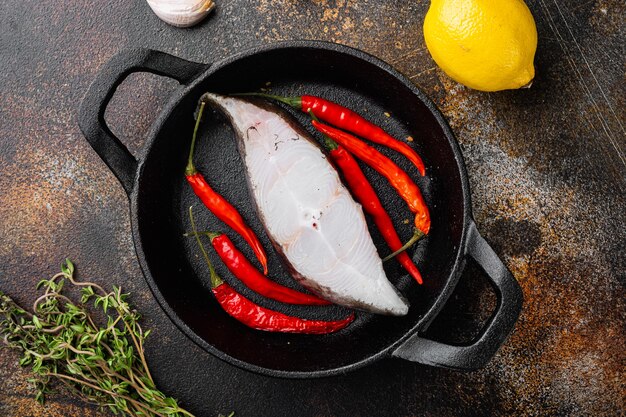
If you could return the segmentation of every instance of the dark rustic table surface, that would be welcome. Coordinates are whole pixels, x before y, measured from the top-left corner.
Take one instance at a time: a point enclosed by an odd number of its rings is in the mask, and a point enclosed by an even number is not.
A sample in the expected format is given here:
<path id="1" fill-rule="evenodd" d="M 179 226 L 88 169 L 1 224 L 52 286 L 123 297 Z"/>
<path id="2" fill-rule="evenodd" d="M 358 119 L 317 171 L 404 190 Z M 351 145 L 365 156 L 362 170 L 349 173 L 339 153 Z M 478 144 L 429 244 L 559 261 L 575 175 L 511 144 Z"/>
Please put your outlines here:
<path id="1" fill-rule="evenodd" d="M 155 330 L 146 348 L 158 385 L 200 417 L 235 410 L 238 416 L 613 415 L 626 413 L 625 292 L 626 248 L 625 86 L 624 71 L 626 6 L 621 0 L 527 0 L 538 24 L 537 76 L 531 89 L 490 94 L 471 91 L 451 81 L 435 65 L 425 47 L 421 28 L 429 1 L 323 0 L 219 0 L 217 11 L 198 27 L 186 30 L 173 28 L 156 19 L 144 0 L 1 1 L 0 12 L 0 289 L 27 305 L 33 300 L 35 282 L 56 272 L 62 258 L 72 256 L 84 276 L 106 284 L 120 284 L 133 294 L 132 300 L 145 315 L 145 326 Z M 83 138 L 76 123 L 77 106 L 99 67 L 118 51 L 132 47 L 149 47 L 201 62 L 213 62 L 245 48 L 287 39 L 321 39 L 358 47 L 389 62 L 425 91 L 443 111 L 461 143 L 471 181 L 474 213 L 478 226 L 523 286 L 525 305 L 515 331 L 487 368 L 466 374 L 389 359 L 345 376 L 314 380 L 283 380 L 254 375 L 219 361 L 193 344 L 171 323 L 149 292 L 133 250 L 127 198 L 121 186 Z M 119 89 L 106 118 L 131 151 L 139 152 L 150 125 L 176 85 L 173 81 L 145 74 L 131 76 Z M 61 391 L 39 407 L 13 352 L 0 350 L 0 416 L 87 416 L 106 415 Z M 427 336 L 450 342 L 468 340 L 489 315 L 495 299 L 481 274 L 471 268 Z"/>

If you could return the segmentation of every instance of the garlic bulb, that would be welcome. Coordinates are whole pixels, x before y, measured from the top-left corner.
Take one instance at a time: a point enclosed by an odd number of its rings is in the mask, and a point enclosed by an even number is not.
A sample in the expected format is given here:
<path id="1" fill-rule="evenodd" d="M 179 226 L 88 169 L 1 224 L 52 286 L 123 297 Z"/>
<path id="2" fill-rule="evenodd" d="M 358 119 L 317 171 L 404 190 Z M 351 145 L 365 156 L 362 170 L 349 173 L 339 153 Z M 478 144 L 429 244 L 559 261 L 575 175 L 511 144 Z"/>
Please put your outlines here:
<path id="1" fill-rule="evenodd" d="M 167 23 L 179 27 L 189 27 L 198 23 L 206 17 L 214 7 L 215 3 L 211 0 L 147 0 L 147 2 L 156 15 L 161 19 Z"/>

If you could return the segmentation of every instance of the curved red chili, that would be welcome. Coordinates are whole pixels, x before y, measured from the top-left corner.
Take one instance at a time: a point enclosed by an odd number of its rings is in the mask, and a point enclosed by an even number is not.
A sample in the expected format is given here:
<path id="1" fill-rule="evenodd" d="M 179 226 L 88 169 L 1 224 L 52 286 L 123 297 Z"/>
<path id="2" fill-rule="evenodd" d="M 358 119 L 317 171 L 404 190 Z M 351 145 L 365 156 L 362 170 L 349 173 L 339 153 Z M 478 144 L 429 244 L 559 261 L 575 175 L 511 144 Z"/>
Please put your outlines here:
<path id="1" fill-rule="evenodd" d="M 430 227 L 430 217 L 428 209 L 420 191 L 418 187 L 408 175 L 391 160 L 372 147 L 361 141 L 352 135 L 337 129 L 313 120 L 312 123 L 315 128 L 335 141 L 346 148 L 349 152 L 355 155 L 385 177 L 405 201 L 413 213 L 415 213 L 415 224 L 417 228 L 425 234 L 428 234 Z"/>
<path id="2" fill-rule="evenodd" d="M 211 240 L 212 245 L 217 253 L 229 270 L 249 288 L 259 294 L 273 300 L 290 304 L 309 305 L 329 305 L 331 303 L 316 296 L 308 294 L 289 288 L 269 279 L 258 271 L 236 247 L 233 243 L 225 234 L 207 233 Z"/>
<path id="3" fill-rule="evenodd" d="M 302 95 L 300 107 L 305 113 L 310 108 L 318 118 L 337 127 L 348 131 L 356 135 L 399 152 L 412 162 L 418 170 L 421 175 L 425 176 L 425 167 L 423 162 L 419 155 L 408 145 L 394 138 L 388 134 L 380 127 L 370 122 L 358 114 L 349 109 L 331 101 L 319 97 L 308 95 Z"/>
<path id="4" fill-rule="evenodd" d="M 257 330 L 276 332 L 314 334 L 327 334 L 335 332 L 344 328 L 352 322 L 355 317 L 354 313 L 343 319 L 334 321 L 314 320 L 309 320 L 287 315 L 279 312 L 262 307 L 256 304 L 239 294 L 231 287 L 227 283 L 223 283 L 215 287 L 212 290 L 218 302 L 229 315 L 247 326 Z"/>
<path id="5" fill-rule="evenodd" d="M 254 232 L 247 225 L 244 220 L 235 207 L 230 204 L 225 198 L 213 190 L 206 181 L 202 174 L 197 171 L 193 163 L 193 156 L 197 132 L 205 104 L 206 103 L 202 102 L 199 109 L 193 135 L 189 156 L 188 163 L 185 170 L 185 175 L 194 192 L 202 201 L 207 208 L 217 217 L 245 239 L 251 247 L 262 266 L 265 274 L 268 274 L 267 261 L 267 257 L 263 247 Z"/>
<path id="6" fill-rule="evenodd" d="M 194 235 L 209 268 L 212 291 L 220 305 L 227 314 L 249 327 L 262 331 L 296 333 L 311 334 L 326 334 L 335 332 L 348 326 L 355 318 L 354 312 L 342 320 L 329 321 L 319 320 L 308 320 L 284 314 L 258 305 L 238 293 L 218 276 L 201 241 L 194 222 L 192 206 L 189 210 L 190 220 Z"/>
<path id="7" fill-rule="evenodd" d="M 403 247 L 403 245 L 395 229 L 391 219 L 370 183 L 367 179 L 353 156 L 342 146 L 339 146 L 329 152 L 332 159 L 340 169 L 350 189 L 357 200 L 362 206 L 366 213 L 370 215 L 391 250 L 396 251 Z M 418 269 L 406 252 L 402 252 L 396 255 L 398 261 L 419 284 L 423 283 L 422 277 Z"/>
<path id="8" fill-rule="evenodd" d="M 407 144 L 396 139 L 387 133 L 380 127 L 370 122 L 366 119 L 355 112 L 334 102 L 316 96 L 306 95 L 294 97 L 284 97 L 259 93 L 249 94 L 273 99 L 306 112 L 310 109 L 316 117 L 332 125 L 366 139 L 372 142 L 385 146 L 400 153 L 408 159 L 418 170 L 421 176 L 425 176 L 425 166 L 420 156 Z"/>
<path id="9" fill-rule="evenodd" d="M 365 211 L 372 217 L 377 227 L 393 253 L 386 257 L 383 261 L 396 257 L 401 264 L 420 285 L 424 282 L 417 267 L 405 251 L 419 240 L 423 234 L 419 229 L 410 241 L 403 245 L 394 227 L 390 217 L 380 201 L 374 189 L 365 176 L 357 162 L 349 152 L 326 135 L 322 134 L 325 145 L 332 159 L 343 174 L 348 186 Z M 318 121 L 313 112 L 309 111 L 313 120 Z"/>

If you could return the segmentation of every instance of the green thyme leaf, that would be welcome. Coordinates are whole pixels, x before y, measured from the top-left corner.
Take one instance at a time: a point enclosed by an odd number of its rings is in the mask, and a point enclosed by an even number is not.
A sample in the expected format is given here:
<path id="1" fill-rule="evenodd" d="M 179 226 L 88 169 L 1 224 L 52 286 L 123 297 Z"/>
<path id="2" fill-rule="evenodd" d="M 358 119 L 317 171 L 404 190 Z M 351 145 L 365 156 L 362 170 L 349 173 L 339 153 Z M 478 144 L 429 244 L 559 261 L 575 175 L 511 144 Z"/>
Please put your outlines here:
<path id="1" fill-rule="evenodd" d="M 28 380 L 36 387 L 36 400 L 43 404 L 52 379 L 59 380 L 72 392 L 91 402 L 122 416 L 168 417 L 193 417 L 191 413 L 180 407 L 175 399 L 167 396 L 156 387 L 144 356 L 143 342 L 151 332 L 143 331 L 138 321 L 140 316 L 128 303 L 128 294 L 124 294 L 121 288 L 115 287 L 109 293 L 97 284 L 77 281 L 75 277 L 75 265 L 67 258 L 62 265 L 60 273 L 47 280 L 40 281 L 36 288 L 46 291 L 37 301 L 32 314 L 17 305 L 10 297 L 0 291 L 0 335 L 9 347 L 21 351 L 20 366 L 30 366 L 34 376 Z M 79 289 L 80 303 L 74 303 L 68 294 L 62 294 L 66 281 Z M 97 323 L 107 323 L 103 327 Z"/>

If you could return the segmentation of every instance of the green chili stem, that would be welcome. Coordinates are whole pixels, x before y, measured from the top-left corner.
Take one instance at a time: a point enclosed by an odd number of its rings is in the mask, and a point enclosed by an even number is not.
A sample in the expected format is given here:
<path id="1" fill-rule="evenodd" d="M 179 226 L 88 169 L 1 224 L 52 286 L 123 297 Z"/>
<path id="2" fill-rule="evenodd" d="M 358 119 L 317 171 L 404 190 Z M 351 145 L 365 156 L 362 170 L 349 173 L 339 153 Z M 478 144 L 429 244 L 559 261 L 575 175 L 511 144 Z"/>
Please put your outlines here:
<path id="1" fill-rule="evenodd" d="M 300 109 L 302 106 L 302 101 L 301 97 L 286 97 L 274 95 L 263 93 L 252 93 L 235 93 L 230 95 L 235 96 L 246 96 L 259 97 L 278 101 L 287 105 L 294 108 Z"/>
<path id="2" fill-rule="evenodd" d="M 200 239 L 200 236 L 196 228 L 196 227 L 193 215 L 193 206 L 190 206 L 189 210 L 189 214 L 190 220 L 194 235 L 203 255 L 208 266 L 210 271 L 210 275 L 211 283 L 212 288 L 215 288 L 223 283 L 223 281 L 217 274 L 203 245 Z"/>
<path id="3" fill-rule="evenodd" d="M 328 151 L 332 151 L 338 148 L 338 144 L 331 138 L 325 134 L 322 134 L 323 140 L 324 140 L 324 144 Z M 311 108 L 307 109 L 307 111 L 314 121 L 319 122 L 319 119 L 316 117 Z"/>
<path id="4" fill-rule="evenodd" d="M 415 231 L 411 239 L 405 243 L 402 247 L 392 253 L 383 259 L 383 262 L 387 262 L 387 261 L 392 259 L 401 253 L 407 250 L 408 249 L 421 239 L 424 235 L 419 229 L 415 229 Z"/>
<path id="5" fill-rule="evenodd" d="M 222 234 L 223 233 L 219 233 L 208 231 L 198 231 L 197 233 L 195 232 L 188 232 L 183 234 L 184 237 L 194 237 L 198 235 L 199 236 L 205 236 L 209 237 L 211 241 Z"/>
<path id="6" fill-rule="evenodd" d="M 201 101 L 197 115 L 193 132 L 192 140 L 189 154 L 188 158 L 188 162 L 185 171 L 186 176 L 194 175 L 197 171 L 193 163 L 193 157 L 197 135 L 202 116 L 206 103 L 205 101 Z"/>

